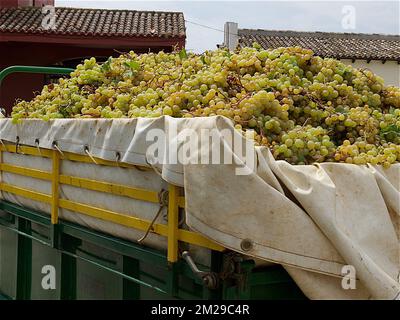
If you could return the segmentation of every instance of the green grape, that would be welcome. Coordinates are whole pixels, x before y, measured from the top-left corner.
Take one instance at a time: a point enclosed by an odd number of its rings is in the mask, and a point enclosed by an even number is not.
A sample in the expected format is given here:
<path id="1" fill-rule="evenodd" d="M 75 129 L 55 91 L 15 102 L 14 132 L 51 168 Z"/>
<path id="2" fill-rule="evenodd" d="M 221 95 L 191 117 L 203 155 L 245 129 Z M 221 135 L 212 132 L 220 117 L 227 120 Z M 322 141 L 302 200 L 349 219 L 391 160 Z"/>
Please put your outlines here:
<path id="1" fill-rule="evenodd" d="M 59 79 L 58 83 L 47 85 L 30 102 L 18 101 L 13 108 L 11 116 L 15 124 L 26 118 L 38 118 L 46 121 L 57 118 L 116 118 L 159 117 L 164 115 L 188 118 L 220 115 L 232 119 L 236 129 L 245 134 L 248 129 L 254 130 L 250 138 L 258 145 L 269 147 L 276 158 L 295 164 L 307 164 L 315 162 L 332 161 L 363 165 L 367 163 L 383 165 L 385 168 L 400 160 L 400 89 L 392 86 L 386 88 L 382 78 L 369 71 L 354 68 L 334 59 L 315 56 L 311 50 L 294 47 L 263 50 L 256 42 L 253 46 L 230 52 L 222 48 L 199 55 L 190 53 L 182 60 L 178 52 L 136 54 L 132 51 L 101 64 L 94 58 L 87 59 L 72 72 L 70 79 Z"/>

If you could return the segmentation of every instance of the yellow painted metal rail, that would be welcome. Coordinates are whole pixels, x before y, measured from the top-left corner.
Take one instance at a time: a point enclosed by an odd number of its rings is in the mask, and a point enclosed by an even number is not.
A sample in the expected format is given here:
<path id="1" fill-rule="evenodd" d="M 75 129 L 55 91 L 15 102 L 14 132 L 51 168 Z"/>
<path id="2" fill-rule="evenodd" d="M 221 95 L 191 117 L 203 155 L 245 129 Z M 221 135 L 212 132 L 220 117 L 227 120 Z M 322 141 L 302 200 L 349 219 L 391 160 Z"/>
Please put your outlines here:
<path id="1" fill-rule="evenodd" d="M 60 208 L 86 215 L 124 226 L 161 235 L 167 237 L 168 247 L 168 262 L 177 262 L 179 253 L 179 241 L 219 251 L 226 249 L 195 232 L 179 228 L 179 208 L 185 208 L 185 198 L 181 194 L 182 188 L 169 184 L 168 191 L 168 225 L 158 224 L 151 221 L 107 210 L 89 205 L 60 198 L 60 185 L 67 185 L 82 188 L 154 203 L 160 203 L 158 192 L 102 181 L 93 180 L 74 176 L 63 175 L 60 171 L 61 160 L 68 160 L 93 164 L 93 159 L 88 156 L 66 152 L 60 157 L 60 151 L 26 146 L 18 146 L 10 144 L 2 144 L 0 148 L 0 171 L 6 172 L 43 180 L 51 181 L 52 186 L 50 195 L 0 182 L 0 190 L 51 205 L 51 222 L 57 225 Z M 44 157 L 52 159 L 52 168 L 51 172 L 8 164 L 2 162 L 2 152 L 19 153 L 34 156 Z M 95 158 L 97 165 L 127 167 L 142 170 L 151 170 L 150 168 L 121 163 Z"/>

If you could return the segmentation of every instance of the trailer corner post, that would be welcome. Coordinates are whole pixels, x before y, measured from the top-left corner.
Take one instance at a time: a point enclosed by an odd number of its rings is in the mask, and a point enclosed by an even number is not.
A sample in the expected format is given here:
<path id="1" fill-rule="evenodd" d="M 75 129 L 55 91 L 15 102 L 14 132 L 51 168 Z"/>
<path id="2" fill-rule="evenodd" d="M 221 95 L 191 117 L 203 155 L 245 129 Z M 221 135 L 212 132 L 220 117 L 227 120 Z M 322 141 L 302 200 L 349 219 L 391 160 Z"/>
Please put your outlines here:
<path id="1" fill-rule="evenodd" d="M 58 223 L 58 218 L 59 196 L 59 183 L 60 159 L 58 151 L 54 150 L 52 154 L 52 186 L 51 207 L 51 223 L 54 225 Z"/>
<path id="2" fill-rule="evenodd" d="M 178 259 L 178 227 L 179 221 L 178 223 L 179 218 L 178 197 L 178 187 L 170 184 L 169 186 L 168 207 L 168 263 L 175 263 Z"/>

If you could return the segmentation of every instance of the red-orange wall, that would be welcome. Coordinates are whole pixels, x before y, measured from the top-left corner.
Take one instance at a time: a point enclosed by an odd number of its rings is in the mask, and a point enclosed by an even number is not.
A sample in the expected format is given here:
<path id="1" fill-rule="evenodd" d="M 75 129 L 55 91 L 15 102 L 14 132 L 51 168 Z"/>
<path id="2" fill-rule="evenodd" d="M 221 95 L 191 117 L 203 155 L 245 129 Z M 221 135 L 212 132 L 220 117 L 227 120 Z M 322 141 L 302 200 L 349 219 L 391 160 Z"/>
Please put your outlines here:
<path id="1" fill-rule="evenodd" d="M 13 65 L 53 66 L 58 63 L 66 60 L 77 59 L 84 57 L 98 56 L 103 57 L 120 55 L 114 49 L 124 52 L 132 50 L 138 53 L 151 51 L 156 52 L 163 50 L 166 52 L 172 51 L 172 46 L 178 45 L 178 49 L 184 47 L 185 43 L 185 38 L 131 38 L 118 36 L 106 37 L 87 37 L 46 34 L 4 33 L 0 32 L 0 70 Z M 9 115 L 16 99 L 32 99 L 34 91 L 40 91 L 44 84 L 45 76 L 36 74 L 20 74 L 12 74 L 6 77 L 1 84 L 0 89 L 0 107 L 5 108 Z M 0 0 L 0 8 L 50 5 L 54 5 L 54 0 Z"/>
<path id="2" fill-rule="evenodd" d="M 45 5 L 54 5 L 54 0 L 0 0 L 0 8 L 13 7 L 19 7 L 34 6 L 39 7 Z"/>
<path id="3" fill-rule="evenodd" d="M 0 70 L 12 65 L 26 65 L 51 66 L 58 62 L 81 57 L 102 56 L 116 56 L 120 55 L 113 48 L 98 48 L 47 43 L 0 42 Z M 16 99 L 32 99 L 34 91 L 40 91 L 44 83 L 44 75 L 25 74 L 21 73 L 7 76 L 0 86 L 0 106 L 5 108 L 9 114 Z M 119 51 L 129 51 L 130 48 L 137 52 L 148 52 L 149 47 L 135 48 L 132 43 L 132 47 L 124 49 L 118 48 Z M 156 52 L 162 50 L 167 52 L 172 50 L 169 45 L 168 47 L 152 47 L 151 51 Z"/>

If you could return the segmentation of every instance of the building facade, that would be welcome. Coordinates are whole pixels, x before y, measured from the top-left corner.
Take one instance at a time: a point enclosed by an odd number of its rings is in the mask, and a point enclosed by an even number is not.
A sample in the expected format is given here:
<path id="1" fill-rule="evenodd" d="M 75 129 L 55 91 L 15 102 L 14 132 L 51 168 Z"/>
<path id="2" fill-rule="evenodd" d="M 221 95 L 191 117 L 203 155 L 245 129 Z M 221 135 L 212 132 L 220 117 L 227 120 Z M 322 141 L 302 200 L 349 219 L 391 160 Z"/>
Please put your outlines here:
<path id="1" fill-rule="evenodd" d="M 400 36 L 396 35 L 365 34 L 345 33 L 308 32 L 263 30 L 257 29 L 239 29 L 237 23 L 231 22 L 225 23 L 224 45 L 232 50 L 239 46 L 251 46 L 253 42 L 257 42 L 265 49 L 282 47 L 297 46 L 313 50 L 314 54 L 324 57 L 334 58 L 358 68 L 366 68 L 380 76 L 384 79 L 386 85 L 391 85 L 400 86 Z"/>
<path id="2" fill-rule="evenodd" d="M 184 47 L 186 36 L 183 12 L 155 12 L 120 10 L 65 8 L 54 8 L 55 17 L 53 26 L 47 29 L 43 27 L 43 21 L 49 13 L 42 9 L 42 5 L 53 5 L 55 0 L 1 0 L 0 5 L 0 70 L 12 65 L 29 65 L 74 67 L 86 58 L 94 56 L 101 60 L 105 60 L 110 56 L 116 56 L 123 52 L 133 50 L 138 53 L 163 51 L 167 52 Z M 0 88 L 0 106 L 5 108 L 9 114 L 16 98 L 29 99 L 33 97 L 33 92 L 41 89 L 47 78 L 43 75 L 21 74 L 14 74 L 7 77 L 3 82 Z"/>

